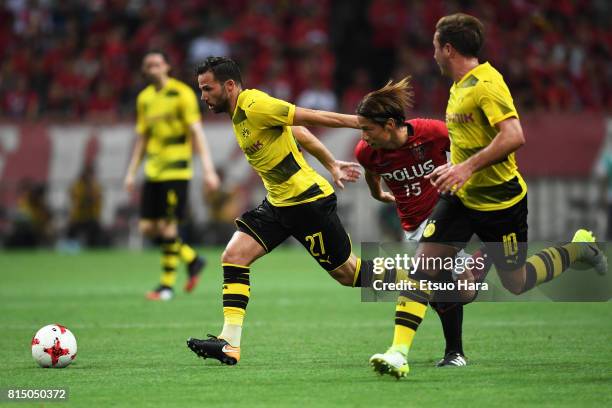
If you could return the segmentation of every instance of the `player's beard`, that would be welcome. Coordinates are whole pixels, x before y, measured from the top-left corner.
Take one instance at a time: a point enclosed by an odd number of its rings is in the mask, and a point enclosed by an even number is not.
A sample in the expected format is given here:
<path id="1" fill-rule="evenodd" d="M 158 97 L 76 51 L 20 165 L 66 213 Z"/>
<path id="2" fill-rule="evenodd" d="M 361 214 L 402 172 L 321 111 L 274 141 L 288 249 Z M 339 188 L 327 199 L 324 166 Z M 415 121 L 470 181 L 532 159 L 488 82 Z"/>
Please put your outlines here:
<path id="1" fill-rule="evenodd" d="M 448 68 L 448 64 L 443 61 L 437 61 L 437 64 L 439 68 L 442 75 L 445 76 L 450 76 Z"/>
<path id="2" fill-rule="evenodd" d="M 210 105 L 210 108 L 216 113 L 221 113 L 226 112 L 231 114 L 231 112 L 229 112 L 229 100 L 227 92 L 226 92 L 224 88 L 221 95 L 219 98 L 218 102 L 213 105 Z"/>

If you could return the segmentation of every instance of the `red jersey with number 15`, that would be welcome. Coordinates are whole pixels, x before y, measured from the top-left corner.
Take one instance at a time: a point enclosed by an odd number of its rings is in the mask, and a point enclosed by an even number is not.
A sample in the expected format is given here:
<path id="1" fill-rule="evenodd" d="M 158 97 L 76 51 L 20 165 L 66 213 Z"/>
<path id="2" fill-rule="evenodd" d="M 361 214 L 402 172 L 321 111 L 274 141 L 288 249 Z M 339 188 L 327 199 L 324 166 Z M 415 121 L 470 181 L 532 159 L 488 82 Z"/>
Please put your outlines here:
<path id="1" fill-rule="evenodd" d="M 380 176 L 384 181 L 395 197 L 397 209 L 403 229 L 409 231 L 416 229 L 421 223 L 429 217 L 439 197 L 439 193 L 424 176 L 430 173 L 438 166 L 445 164 L 447 160 L 446 152 L 450 149 L 448 131 L 444 122 L 437 120 L 420 118 L 405 121 L 411 132 L 405 144 L 399 148 L 394 150 L 374 149 L 362 140 L 358 143 L 355 149 L 355 155 L 359 163 L 369 172 Z"/>

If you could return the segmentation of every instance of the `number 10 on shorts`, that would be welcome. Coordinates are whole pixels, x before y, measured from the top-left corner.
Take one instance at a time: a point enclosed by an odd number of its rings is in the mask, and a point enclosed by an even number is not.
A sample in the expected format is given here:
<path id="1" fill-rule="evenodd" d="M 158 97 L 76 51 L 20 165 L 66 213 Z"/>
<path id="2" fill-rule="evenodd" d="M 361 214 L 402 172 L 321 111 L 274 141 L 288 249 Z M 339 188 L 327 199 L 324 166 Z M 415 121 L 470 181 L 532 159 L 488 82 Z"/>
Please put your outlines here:
<path id="1" fill-rule="evenodd" d="M 516 233 L 509 233 L 511 234 L 504 235 L 503 238 L 504 254 L 506 258 L 516 256 L 518 253 L 518 244 L 517 237 Z M 512 261 L 507 261 L 510 262 Z"/>

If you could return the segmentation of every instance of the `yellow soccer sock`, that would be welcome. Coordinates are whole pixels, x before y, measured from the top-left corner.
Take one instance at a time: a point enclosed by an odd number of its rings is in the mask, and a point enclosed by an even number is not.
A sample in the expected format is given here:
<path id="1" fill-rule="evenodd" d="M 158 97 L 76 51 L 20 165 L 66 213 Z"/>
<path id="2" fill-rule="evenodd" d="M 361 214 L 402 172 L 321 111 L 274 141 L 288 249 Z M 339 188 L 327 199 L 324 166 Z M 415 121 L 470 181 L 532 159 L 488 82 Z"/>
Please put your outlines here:
<path id="1" fill-rule="evenodd" d="M 179 250 L 179 254 L 181 259 L 185 264 L 189 264 L 194 261 L 197 256 L 196 252 L 192 247 L 185 243 L 180 240 L 179 241 L 180 246 Z"/>
<path id="2" fill-rule="evenodd" d="M 423 319 L 427 309 L 427 303 L 423 303 L 408 298 L 404 296 L 400 296 L 396 305 L 395 318 L 394 334 L 392 346 L 406 355 L 412 344 L 414 337 L 419 326 Z"/>
<path id="3" fill-rule="evenodd" d="M 356 270 L 353 281 L 353 287 L 369 287 L 372 285 L 372 281 L 376 280 L 380 280 L 385 283 L 397 283 L 408 280 L 408 273 L 402 269 L 393 268 L 384 270 L 382 273 L 378 274 L 374 273 L 374 262 L 371 260 L 362 260 L 361 258 L 357 258 Z"/>
<path id="4" fill-rule="evenodd" d="M 233 346 L 240 347 L 240 342 L 243 322 L 250 295 L 250 268 L 247 266 L 236 265 L 224 263 L 223 266 L 224 279 L 223 286 L 223 302 L 224 324 L 223 329 L 219 337 L 224 339 Z"/>
<path id="5" fill-rule="evenodd" d="M 526 262 L 526 280 L 523 292 L 524 292 L 538 285 L 549 281 L 557 277 L 579 259 L 584 249 L 584 243 L 568 243 L 568 244 L 556 247 L 550 247 L 543 250 L 528 258 Z"/>
<path id="6" fill-rule="evenodd" d="M 396 305 L 394 334 L 392 346 L 405 354 L 407 354 L 412 344 L 416 332 L 426 313 L 428 303 L 431 297 L 431 292 L 427 290 L 420 290 L 419 281 L 428 281 L 429 277 L 420 271 L 414 271 L 407 279 L 412 285 L 413 289 L 409 290 L 401 291 Z"/>
<path id="7" fill-rule="evenodd" d="M 171 288 L 175 285 L 177 276 L 176 270 L 178 265 L 179 260 L 178 255 L 179 245 L 175 238 L 171 238 L 167 239 L 162 239 L 162 243 L 161 248 L 162 252 L 161 261 L 162 272 L 160 280 L 161 285 Z"/>

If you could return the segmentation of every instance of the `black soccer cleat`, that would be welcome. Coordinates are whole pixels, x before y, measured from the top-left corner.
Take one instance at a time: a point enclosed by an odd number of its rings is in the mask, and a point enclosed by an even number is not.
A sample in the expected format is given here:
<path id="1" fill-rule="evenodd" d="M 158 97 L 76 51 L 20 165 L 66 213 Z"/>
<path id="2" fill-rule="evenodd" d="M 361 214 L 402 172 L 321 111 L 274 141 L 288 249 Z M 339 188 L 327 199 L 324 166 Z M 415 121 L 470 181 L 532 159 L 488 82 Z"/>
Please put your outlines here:
<path id="1" fill-rule="evenodd" d="M 212 335 L 208 334 L 208 339 L 203 340 L 201 339 L 189 338 L 187 341 L 187 345 L 195 354 L 204 359 L 211 358 L 219 360 L 222 363 L 228 365 L 236 365 L 240 359 L 240 348 L 232 346 L 225 340 Z"/>
<path id="2" fill-rule="evenodd" d="M 193 291 L 197 285 L 200 279 L 202 272 L 206 265 L 206 260 L 198 255 L 192 262 L 187 265 L 188 280 L 184 288 L 185 292 L 189 293 Z"/>
<path id="3" fill-rule="evenodd" d="M 457 352 L 448 352 L 436 365 L 436 367 L 458 367 L 467 365 L 467 361 L 466 357 L 462 354 Z"/>

